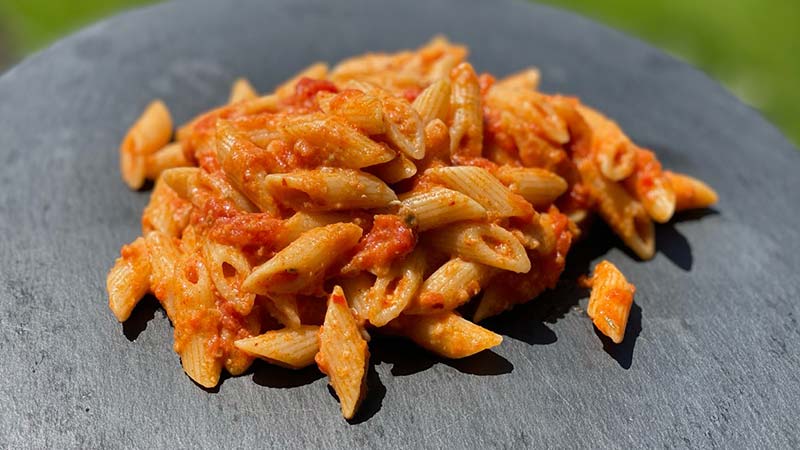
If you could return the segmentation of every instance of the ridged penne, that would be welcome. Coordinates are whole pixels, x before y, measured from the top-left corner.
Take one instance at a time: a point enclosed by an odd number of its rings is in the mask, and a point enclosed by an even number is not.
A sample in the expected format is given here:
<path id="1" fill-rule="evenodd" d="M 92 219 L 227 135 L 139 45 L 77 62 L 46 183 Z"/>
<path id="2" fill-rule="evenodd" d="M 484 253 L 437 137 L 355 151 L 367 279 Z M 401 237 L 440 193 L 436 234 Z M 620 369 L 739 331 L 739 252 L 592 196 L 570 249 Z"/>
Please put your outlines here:
<path id="1" fill-rule="evenodd" d="M 256 99 L 258 96 L 257 92 L 246 78 L 238 78 L 231 87 L 228 103 L 233 104 L 248 100 Z"/>
<path id="2" fill-rule="evenodd" d="M 449 114 L 451 90 L 451 84 L 449 78 L 441 78 L 430 85 L 418 95 L 412 104 L 413 108 L 418 112 L 423 124 L 426 125 L 430 122 L 435 119 L 446 121 Z"/>
<path id="3" fill-rule="evenodd" d="M 595 326 L 615 343 L 620 344 L 623 340 L 629 315 L 636 289 L 612 263 L 604 260 L 597 265 L 593 275 L 586 283 L 592 288 L 587 309 L 587 313 L 592 319 Z"/>
<path id="4" fill-rule="evenodd" d="M 533 205 L 534 207 L 541 208 L 551 204 L 568 189 L 568 183 L 562 178 L 554 173 L 545 169 L 502 166 L 497 171 L 496 176 L 503 183 L 508 186 L 511 191 L 520 195 Z"/>
<path id="5" fill-rule="evenodd" d="M 481 167 L 469 166 L 455 166 L 428 169 L 425 174 L 430 175 L 432 179 L 451 189 L 458 191 L 470 197 L 486 208 L 487 212 L 491 215 L 502 217 L 530 217 L 533 213 L 533 209 L 527 201 L 511 191 L 489 172 Z"/>
<path id="6" fill-rule="evenodd" d="M 283 204 L 296 210 L 313 211 L 324 211 L 362 208 L 366 209 L 382 207 L 397 199 L 396 195 L 385 183 L 375 176 L 357 170 L 329 168 L 323 168 L 314 170 L 300 170 L 285 174 L 272 174 L 265 177 L 263 183 L 266 190 Z"/>
<path id="7" fill-rule="evenodd" d="M 715 204 L 718 200 L 718 195 L 712 188 L 705 183 L 697 179 L 690 176 L 669 171 L 665 171 L 664 174 L 669 181 L 676 196 L 676 202 L 675 207 L 676 211 L 681 211 L 689 209 L 706 208 Z"/>
<path id="8" fill-rule="evenodd" d="M 179 142 L 175 142 L 167 145 L 153 153 L 149 154 L 145 156 L 145 175 L 147 179 L 155 180 L 164 171 L 171 168 L 191 166 L 191 162 L 186 158 L 183 149 L 183 144 Z"/>
<path id="9" fill-rule="evenodd" d="M 372 140 L 337 117 L 331 116 L 326 117 L 313 114 L 290 119 L 281 124 L 280 129 L 285 136 L 294 139 L 302 139 L 307 142 L 322 149 L 324 156 L 323 165 L 357 169 L 387 162 L 395 158 L 396 153 L 386 146 Z"/>
<path id="10" fill-rule="evenodd" d="M 304 78 L 316 79 L 320 80 L 326 78 L 328 73 L 328 65 L 320 61 L 309 66 L 298 73 L 293 77 L 276 88 L 275 95 L 280 99 L 286 99 L 294 95 L 297 83 Z"/>
<path id="11" fill-rule="evenodd" d="M 151 268 L 146 241 L 142 236 L 131 243 L 122 247 L 119 257 L 108 274 L 106 284 L 109 297 L 109 306 L 118 321 L 123 322 L 127 320 L 135 306 L 150 289 L 150 278 Z"/>
<path id="12" fill-rule="evenodd" d="M 401 316 L 391 324 L 393 328 L 422 347 L 445 358 L 456 359 L 464 358 L 501 344 L 503 340 L 501 336 L 463 318 L 457 314 L 450 311 L 432 315 L 412 316 Z"/>
<path id="13" fill-rule="evenodd" d="M 660 223 L 665 223 L 670 220 L 675 211 L 676 195 L 669 180 L 663 172 L 660 164 L 651 151 L 637 148 L 635 152 L 635 168 L 631 176 L 624 180 L 624 185 L 628 190 L 643 206 L 653 220 Z"/>
<path id="14" fill-rule="evenodd" d="M 339 399 L 343 416 L 347 419 L 351 419 L 354 415 L 366 393 L 366 378 L 370 353 L 366 342 L 362 335 L 360 328 L 348 305 L 341 288 L 336 285 L 328 301 L 328 307 L 324 322 L 319 334 L 320 350 L 316 357 L 317 364 L 322 372 L 327 374 L 330 382 Z"/>
<path id="15" fill-rule="evenodd" d="M 269 293 L 263 303 L 268 313 L 279 322 L 288 328 L 296 328 L 301 325 L 301 321 L 299 313 L 298 305 L 296 296 L 292 294 L 281 294 Z"/>
<path id="16" fill-rule="evenodd" d="M 470 197 L 457 191 L 444 188 L 435 188 L 425 191 L 413 192 L 400 199 L 404 207 L 415 215 L 418 231 L 426 231 L 459 221 L 485 219 L 487 216 L 486 209 Z"/>
<path id="17" fill-rule="evenodd" d="M 123 179 L 131 189 L 138 189 L 144 184 L 146 173 L 146 157 L 167 145 L 170 141 L 173 130 L 172 118 L 165 104 L 159 100 L 150 103 L 138 120 L 129 130 L 120 147 L 120 166 Z"/>
<path id="18" fill-rule="evenodd" d="M 177 312 L 175 306 L 175 301 L 178 291 L 175 273 L 183 258 L 183 253 L 176 238 L 153 230 L 145 235 L 151 270 L 150 275 L 150 281 L 151 291 L 159 301 L 170 319 L 176 318 Z"/>
<path id="19" fill-rule="evenodd" d="M 458 256 L 466 260 L 518 273 L 527 272 L 531 269 L 531 264 L 523 246 L 512 233 L 498 225 L 472 222 L 461 222 L 431 231 L 425 237 L 427 243 L 434 248 L 454 256 Z"/>
<path id="20" fill-rule="evenodd" d="M 179 237 L 189 222 L 189 215 L 192 209 L 192 205 L 178 196 L 167 184 L 164 180 L 159 178 L 156 182 L 153 190 L 150 196 L 150 200 L 143 213 L 141 221 L 143 236 L 152 231 L 156 231 L 172 237 Z"/>
<path id="21" fill-rule="evenodd" d="M 380 327 L 385 325 L 400 315 L 410 303 L 422 284 L 426 261 L 424 252 L 418 248 L 401 263 L 394 266 L 386 275 L 378 276 L 374 283 L 367 293 L 367 301 L 369 305 L 369 320 L 372 325 Z"/>
<path id="22" fill-rule="evenodd" d="M 391 161 L 381 164 L 369 168 L 369 172 L 375 175 L 389 185 L 413 177 L 417 172 L 417 168 L 413 161 L 401 153 Z"/>
<path id="23" fill-rule="evenodd" d="M 302 325 L 296 328 L 288 328 L 270 331 L 260 335 L 248 338 L 237 340 L 234 345 L 242 351 L 276 365 L 292 369 L 302 369 L 315 363 L 315 357 L 319 350 L 319 326 Z"/>
<path id="24" fill-rule="evenodd" d="M 275 246 L 279 249 L 281 249 L 292 243 L 304 233 L 313 229 L 336 223 L 355 223 L 362 227 L 363 216 L 357 215 L 347 212 L 308 212 L 298 211 L 283 222 L 283 230 L 276 238 Z"/>
<path id="25" fill-rule="evenodd" d="M 629 176 L 633 173 L 636 163 L 636 147 L 624 133 L 615 122 L 595 110 L 584 105 L 578 105 L 577 110 L 586 122 L 592 134 L 591 143 L 591 148 L 601 173 L 610 180 L 619 181 Z"/>
<path id="26" fill-rule="evenodd" d="M 217 151 L 217 156 L 220 164 L 226 174 L 228 179 L 235 188 L 244 195 L 263 212 L 278 215 L 278 210 L 275 201 L 265 186 L 264 179 L 268 174 L 252 169 L 259 166 L 255 161 L 260 153 L 260 149 L 239 132 L 228 122 L 218 120 L 216 129 Z"/>
<path id="27" fill-rule="evenodd" d="M 383 134 L 387 131 L 387 127 L 383 111 L 383 105 L 378 97 L 351 88 L 338 94 L 318 95 L 318 100 L 321 108 L 326 114 L 335 115 L 341 118 L 347 123 L 355 127 L 367 135 Z"/>
<path id="28" fill-rule="evenodd" d="M 538 90 L 541 74 L 539 70 L 534 67 L 530 67 L 517 72 L 498 80 L 495 84 L 498 88 L 505 89 L 513 89 Z"/>
<path id="29" fill-rule="evenodd" d="M 221 244 L 207 239 L 204 243 L 204 256 L 211 279 L 219 295 L 239 314 L 245 316 L 251 312 L 255 299 L 255 294 L 243 291 L 241 285 L 250 273 L 251 267 L 247 258 L 241 250 L 232 246 Z"/>
<path id="30" fill-rule="evenodd" d="M 466 261 L 459 258 L 455 258 L 450 260 L 433 272 L 424 282 L 418 294 L 404 311 L 405 314 L 430 314 L 453 310 L 467 302 L 483 288 L 497 271 L 497 269 L 478 263 Z"/>
<path id="31" fill-rule="evenodd" d="M 494 84 L 487 93 L 485 100 L 488 106 L 501 111 L 505 111 L 521 120 L 529 127 L 534 126 L 539 132 L 541 137 L 555 144 L 564 144 L 569 142 L 570 137 L 567 125 L 563 118 L 558 114 L 553 105 L 549 103 L 546 96 L 533 90 L 510 89 Z"/>
<path id="32" fill-rule="evenodd" d="M 654 224 L 642 205 L 637 201 L 621 186 L 615 182 L 607 179 L 601 174 L 593 161 L 585 160 L 578 163 L 578 168 L 591 196 L 596 200 L 599 213 L 604 220 L 629 248 L 641 258 L 646 260 L 652 258 L 655 252 Z"/>
<path id="33" fill-rule="evenodd" d="M 362 234 L 362 229 L 356 225 L 348 223 L 337 223 L 313 229 L 305 233 L 265 263 L 255 268 L 241 286 L 245 291 L 262 295 L 288 293 L 316 293 L 320 287 L 315 285 L 320 282 L 327 268 L 334 264 L 341 258 L 342 254 L 356 245 Z"/>
<path id="34" fill-rule="evenodd" d="M 342 278 L 339 281 L 348 302 L 360 325 L 362 325 L 369 319 L 371 303 L 370 304 L 369 292 L 376 282 L 376 277 L 368 272 L 360 272 L 357 276 Z"/>
<path id="35" fill-rule="evenodd" d="M 469 63 L 461 63 L 451 71 L 451 102 L 450 111 L 452 118 L 450 129 L 450 154 L 468 157 L 480 157 L 483 140 L 483 117 L 480 90 L 476 73 Z"/>

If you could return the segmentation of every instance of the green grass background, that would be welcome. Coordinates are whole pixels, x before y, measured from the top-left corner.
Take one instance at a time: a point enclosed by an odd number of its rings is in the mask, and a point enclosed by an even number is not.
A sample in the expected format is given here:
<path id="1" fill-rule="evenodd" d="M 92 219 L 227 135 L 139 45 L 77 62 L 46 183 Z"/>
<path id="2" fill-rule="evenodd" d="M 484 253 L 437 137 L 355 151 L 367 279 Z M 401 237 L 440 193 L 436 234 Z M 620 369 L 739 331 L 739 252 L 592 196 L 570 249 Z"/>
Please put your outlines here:
<path id="1" fill-rule="evenodd" d="M 746 102 L 760 109 L 796 143 L 800 145 L 800 0 L 543 0 L 549 4 L 575 11 L 640 37 L 698 66 L 722 82 Z M 74 29 L 123 9 L 153 3 L 155 0 L 0 0 L 0 70 L 32 51 L 39 49 Z"/>

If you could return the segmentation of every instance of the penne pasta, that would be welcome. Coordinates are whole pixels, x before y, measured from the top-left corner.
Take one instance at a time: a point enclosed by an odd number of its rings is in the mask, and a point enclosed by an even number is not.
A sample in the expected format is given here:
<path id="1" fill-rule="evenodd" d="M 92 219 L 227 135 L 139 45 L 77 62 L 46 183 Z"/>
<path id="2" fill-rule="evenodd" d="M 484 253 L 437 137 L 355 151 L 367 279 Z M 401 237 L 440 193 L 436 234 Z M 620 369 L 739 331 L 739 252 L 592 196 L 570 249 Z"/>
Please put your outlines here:
<path id="1" fill-rule="evenodd" d="M 252 100 L 258 97 L 258 95 L 256 91 L 246 78 L 239 78 L 232 85 L 228 103 L 233 104 L 239 103 L 248 100 Z"/>
<path id="2" fill-rule="evenodd" d="M 451 76 L 452 89 L 450 107 L 452 122 L 450 129 L 450 154 L 469 157 L 480 157 L 483 138 L 483 119 L 480 90 L 477 76 L 470 63 L 462 63 L 453 69 Z"/>
<path id="3" fill-rule="evenodd" d="M 444 312 L 439 314 L 418 316 L 402 316 L 390 325 L 402 335 L 409 338 L 418 345 L 440 356 L 451 359 L 458 359 L 467 357 L 502 344 L 501 336 L 467 320 L 452 312 Z"/>
<path id="4" fill-rule="evenodd" d="M 398 198 L 388 186 L 375 176 L 359 171 L 347 169 L 323 168 L 314 170 L 300 170 L 287 174 L 272 174 L 265 177 L 263 182 L 266 190 L 283 204 L 296 210 L 311 211 L 325 211 L 361 208 L 366 209 L 386 206 Z"/>
<path id="5" fill-rule="evenodd" d="M 302 325 L 295 328 L 288 328 L 270 331 L 257 336 L 237 340 L 234 346 L 250 355 L 264 360 L 270 363 L 291 369 L 302 369 L 315 363 L 314 359 L 319 350 L 319 326 Z"/>
<path id="6" fill-rule="evenodd" d="M 165 104 L 159 100 L 151 102 L 141 116 L 128 132 L 120 147 L 120 160 L 122 177 L 131 189 L 139 189 L 144 184 L 146 173 L 146 156 L 155 152 L 168 144 L 172 135 L 172 118 Z"/>
<path id="7" fill-rule="evenodd" d="M 302 139 L 312 145 L 319 147 L 324 158 L 320 165 L 342 167 L 356 169 L 388 162 L 395 158 L 396 153 L 384 145 L 374 141 L 334 116 L 322 117 L 315 115 L 301 116 L 287 121 L 280 126 L 280 131 L 286 136 L 292 139 Z"/>
<path id="8" fill-rule="evenodd" d="M 158 178 L 160 174 L 166 170 L 173 168 L 190 166 L 191 162 L 186 158 L 183 149 L 183 144 L 178 142 L 167 145 L 159 150 L 151 154 L 145 155 L 145 176 L 147 179 L 154 180 Z"/>
<path id="9" fill-rule="evenodd" d="M 527 168 L 503 166 L 498 169 L 496 174 L 498 179 L 507 186 L 511 191 L 520 195 L 529 202 L 536 208 L 543 208 L 551 204 L 567 190 L 568 185 L 565 180 L 554 173 L 547 170 L 536 168 Z"/>
<path id="10" fill-rule="evenodd" d="M 636 289 L 632 284 L 628 283 L 623 274 L 611 263 L 605 260 L 596 265 L 594 275 L 585 283 L 591 288 L 591 293 L 587 311 L 596 327 L 605 335 L 609 337 L 616 345 L 623 341 L 629 315 Z"/>
<path id="11" fill-rule="evenodd" d="M 538 90 L 541 74 L 539 70 L 533 66 L 505 77 L 497 81 L 494 86 L 503 89 Z"/>
<path id="12" fill-rule="evenodd" d="M 330 383 L 337 395 L 341 405 L 342 415 L 347 419 L 351 419 L 354 415 L 366 393 L 366 378 L 370 353 L 365 340 L 362 336 L 359 326 L 348 305 L 341 287 L 335 286 L 328 302 L 328 307 L 324 322 L 319 334 L 320 349 L 316 357 L 317 364 L 321 371 L 328 375 Z"/>
<path id="13" fill-rule="evenodd" d="M 466 261 L 455 257 L 440 267 L 427 278 L 422 285 L 419 293 L 407 307 L 403 313 L 412 315 L 425 314 L 432 314 L 452 310 L 462 305 L 479 293 L 497 271 L 493 268 L 482 264 Z"/>
<path id="14" fill-rule="evenodd" d="M 531 269 L 531 264 L 523 246 L 512 233 L 498 225 L 469 222 L 462 222 L 431 231 L 426 237 L 426 242 L 434 248 L 451 255 L 458 256 L 463 259 L 518 273 L 527 272 Z"/>
<path id="15" fill-rule="evenodd" d="M 681 211 L 689 209 L 706 208 L 715 204 L 718 199 L 717 193 L 705 183 L 697 179 L 690 176 L 669 171 L 665 171 L 664 174 L 672 187 L 676 197 L 675 208 L 676 211 Z"/>
<path id="16" fill-rule="evenodd" d="M 718 195 L 700 180 L 663 170 L 654 154 L 634 144 L 615 122 L 572 97 L 539 93 L 540 71 L 530 67 L 496 81 L 490 73 L 478 75 L 466 59 L 467 49 L 437 36 L 417 50 L 367 54 L 342 61 L 329 72 L 326 63 L 316 63 L 261 97 L 243 77 L 232 84 L 228 104 L 199 115 L 177 130 L 175 143 L 171 116 L 163 102 L 153 101 L 126 134 L 119 148 L 123 181 L 136 190 L 152 179 L 155 186 L 142 216 L 142 236 L 122 248 L 106 279 L 110 310 L 122 322 L 149 291 L 159 300 L 174 328 L 174 348 L 187 375 L 204 388 L 218 385 L 223 370 L 234 376 L 245 372 L 256 358 L 294 370 L 316 363 L 338 395 L 344 418 L 353 418 L 365 394 L 369 357 L 367 330 L 402 336 L 444 358 L 464 358 L 501 344 L 503 338 L 475 323 L 532 300 L 559 283 L 573 240 L 588 236 L 590 221 L 596 212 L 635 254 L 646 260 L 655 254 L 654 222 L 667 222 L 677 210 L 710 206 Z M 616 342 L 622 341 L 635 289 L 612 264 L 603 261 L 586 284 L 593 285 L 588 311 L 597 328 Z M 461 312 L 473 311 L 472 321 L 461 318 Z"/>
<path id="17" fill-rule="evenodd" d="M 417 228 L 420 232 L 438 228 L 451 223 L 461 221 L 483 219 L 487 217 L 486 209 L 470 197 L 457 191 L 444 188 L 434 188 L 428 191 L 412 192 L 401 199 L 402 204 L 415 216 Z"/>
<path id="18" fill-rule="evenodd" d="M 182 199 L 168 185 L 163 179 L 159 178 L 156 182 L 150 197 L 150 200 L 143 213 L 141 221 L 143 236 L 152 231 L 157 231 L 163 234 L 173 237 L 179 237 L 188 224 L 190 215 L 192 208 L 190 203 Z"/>
<path id="19" fill-rule="evenodd" d="M 661 223 L 665 223 L 670 220 L 675 211 L 676 195 L 669 180 L 662 171 L 661 166 L 651 151 L 636 148 L 635 155 L 635 170 L 624 182 L 625 187 L 642 205 L 652 220 Z"/>
<path id="20" fill-rule="evenodd" d="M 396 264 L 388 274 L 377 277 L 375 282 L 366 294 L 366 300 L 369 304 L 369 321 L 373 326 L 382 327 L 400 315 L 410 303 L 422 284 L 426 261 L 424 254 L 420 249 L 409 255 L 401 264 Z"/>
<path id="21" fill-rule="evenodd" d="M 150 291 L 150 277 L 151 269 L 147 246 L 145 239 L 139 236 L 133 243 L 123 246 L 120 252 L 120 256 L 115 262 L 107 277 L 107 290 L 109 294 L 109 306 L 118 321 L 123 322 L 127 320 L 138 302 Z"/>
<path id="22" fill-rule="evenodd" d="M 340 259 L 343 253 L 355 247 L 362 233 L 362 229 L 356 225 L 347 223 L 337 223 L 313 229 L 305 233 L 265 263 L 255 268 L 243 283 L 241 288 L 246 291 L 261 295 L 289 293 L 315 293 L 319 291 L 318 283 L 321 282 L 326 270 Z"/>
<path id="23" fill-rule="evenodd" d="M 458 166 L 456 167 L 445 167 L 428 169 L 425 173 L 435 181 L 449 188 L 460 192 L 470 197 L 483 206 L 490 215 L 501 217 L 530 217 L 533 213 L 533 209 L 529 203 L 512 192 L 490 173 L 485 169 L 473 166 Z"/>
<path id="24" fill-rule="evenodd" d="M 417 111 L 422 121 L 423 125 L 426 125 L 435 119 L 446 121 L 449 114 L 451 90 L 451 84 L 449 78 L 441 78 L 433 83 L 420 93 L 416 98 L 412 104 L 413 108 Z"/>
<path id="25" fill-rule="evenodd" d="M 599 213 L 612 229 L 634 253 L 644 260 L 652 258 L 655 252 L 654 228 L 653 223 L 642 205 L 629 195 L 623 187 L 612 181 L 605 179 L 591 160 L 585 160 L 578 163 L 578 167 L 590 194 L 597 203 Z"/>

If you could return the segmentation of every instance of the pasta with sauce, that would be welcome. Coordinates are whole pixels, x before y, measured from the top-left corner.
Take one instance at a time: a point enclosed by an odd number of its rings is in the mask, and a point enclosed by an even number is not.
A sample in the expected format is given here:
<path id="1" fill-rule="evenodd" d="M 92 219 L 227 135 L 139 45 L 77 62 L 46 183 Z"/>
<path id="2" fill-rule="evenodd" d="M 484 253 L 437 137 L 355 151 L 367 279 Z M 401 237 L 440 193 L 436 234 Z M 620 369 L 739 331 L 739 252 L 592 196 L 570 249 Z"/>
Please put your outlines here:
<path id="1" fill-rule="evenodd" d="M 365 395 L 371 333 L 399 335 L 444 358 L 463 358 L 499 345 L 503 337 L 477 324 L 556 286 L 573 241 L 580 237 L 583 221 L 596 214 L 643 260 L 654 256 L 654 222 L 668 222 L 676 210 L 707 207 L 716 201 L 716 193 L 699 179 L 663 170 L 654 154 L 631 141 L 615 122 L 575 98 L 539 92 L 539 70 L 527 69 L 500 80 L 478 72 L 466 61 L 467 49 L 439 37 L 415 51 L 369 54 L 348 59 L 331 68 L 322 63 L 313 64 L 269 94 L 261 96 L 245 78 L 235 81 L 227 104 L 200 115 L 178 129 L 172 142 L 172 117 L 164 102 L 154 101 L 128 132 L 119 149 L 123 181 L 138 190 L 148 178 L 156 183 L 142 217 L 142 236 L 124 247 L 107 277 L 109 306 L 119 321 L 127 320 L 140 298 L 152 292 L 174 325 L 175 347 L 187 375 L 204 387 L 215 387 L 223 370 L 234 375 L 244 373 L 256 357 L 293 370 L 316 364 L 330 379 L 345 418 L 352 419 Z M 602 332 L 621 342 L 635 289 L 613 265 L 603 261 L 587 283 L 593 285 L 589 314 Z M 467 303 L 475 304 L 471 318 L 461 313 Z"/>

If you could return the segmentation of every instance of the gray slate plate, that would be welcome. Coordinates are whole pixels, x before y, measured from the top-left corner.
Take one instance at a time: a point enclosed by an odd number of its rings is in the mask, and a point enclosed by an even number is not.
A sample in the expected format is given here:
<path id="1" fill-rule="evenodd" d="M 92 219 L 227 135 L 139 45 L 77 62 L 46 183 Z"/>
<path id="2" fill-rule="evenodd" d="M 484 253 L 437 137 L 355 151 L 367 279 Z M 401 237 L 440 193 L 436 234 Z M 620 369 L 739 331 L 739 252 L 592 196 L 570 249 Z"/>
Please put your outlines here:
<path id="1" fill-rule="evenodd" d="M 707 447 L 798 447 L 800 334 L 798 330 L 800 155 L 771 125 L 701 73 L 639 42 L 569 14 L 523 3 L 431 0 L 393 1 L 256 0 L 222 1 L 175 2 L 119 16 L 89 28 L 20 64 L 0 78 L 0 403 L 0 447 L 389 447 Z M 259 364 L 246 376 L 226 379 L 215 393 L 200 389 L 183 374 L 172 348 L 170 324 L 151 300 L 140 306 L 131 325 L 118 325 L 106 307 L 105 275 L 121 245 L 139 234 L 139 216 L 149 194 L 129 192 L 119 179 L 116 149 L 122 134 L 152 97 L 164 98 L 180 122 L 225 100 L 230 81 L 243 74 L 264 91 L 314 60 L 334 61 L 366 50 L 414 48 L 438 32 L 470 45 L 475 67 L 501 75 L 534 63 L 544 70 L 544 89 L 576 94 L 617 118 L 635 140 L 656 150 L 668 167 L 701 177 L 719 190 L 722 199 L 715 210 L 681 217 L 658 230 L 658 256 L 642 263 L 620 250 L 617 240 L 582 248 L 571 257 L 565 287 L 490 324 L 507 337 L 501 348 L 465 361 L 444 363 L 410 346 L 386 341 L 375 346 L 370 396 L 362 415 L 352 425 L 343 421 L 325 380 L 312 370 L 293 373 Z M 575 278 L 601 257 L 612 259 L 639 286 L 626 344 L 605 348 L 585 314 L 572 307 L 585 304 L 584 293 L 570 287 Z M 600 226 L 598 240 L 609 234 Z"/>

